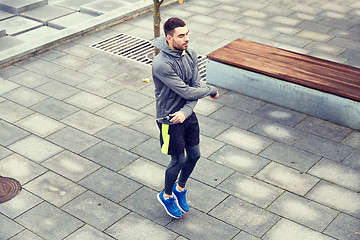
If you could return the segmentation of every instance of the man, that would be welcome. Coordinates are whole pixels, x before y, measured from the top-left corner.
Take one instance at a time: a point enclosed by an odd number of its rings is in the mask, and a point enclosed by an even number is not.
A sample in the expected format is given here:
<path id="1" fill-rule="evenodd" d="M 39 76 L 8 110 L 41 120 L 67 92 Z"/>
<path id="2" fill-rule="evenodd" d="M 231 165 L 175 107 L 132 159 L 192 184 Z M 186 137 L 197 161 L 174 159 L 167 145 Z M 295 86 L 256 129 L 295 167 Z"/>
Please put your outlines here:
<path id="1" fill-rule="evenodd" d="M 200 85 L 200 78 L 198 70 L 198 61 L 196 53 L 188 49 L 188 44 L 189 40 L 188 36 L 189 32 L 184 21 L 178 18 L 171 18 L 164 23 L 165 37 L 156 38 L 152 41 L 152 45 L 162 51 L 154 58 L 152 67 L 153 79 L 155 85 L 156 111 L 157 123 L 160 130 L 160 141 L 162 153 L 167 154 L 171 156 L 171 160 L 165 172 L 165 187 L 163 191 L 158 194 L 157 198 L 169 215 L 175 218 L 182 218 L 182 212 L 189 212 L 189 206 L 186 200 L 186 194 L 185 185 L 197 162 L 200 157 L 199 142 L 199 127 L 197 117 L 193 111 L 198 99 L 209 96 L 215 99 L 220 96 L 216 88 L 205 84 Z M 175 182 L 179 176 L 178 184 Z"/>

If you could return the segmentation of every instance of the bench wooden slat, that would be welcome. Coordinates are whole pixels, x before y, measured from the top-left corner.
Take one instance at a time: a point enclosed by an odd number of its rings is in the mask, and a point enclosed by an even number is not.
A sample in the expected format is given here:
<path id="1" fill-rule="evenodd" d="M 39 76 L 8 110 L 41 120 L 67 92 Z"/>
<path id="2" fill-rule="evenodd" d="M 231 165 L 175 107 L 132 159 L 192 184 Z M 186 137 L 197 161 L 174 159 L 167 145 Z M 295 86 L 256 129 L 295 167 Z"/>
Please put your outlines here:
<path id="1" fill-rule="evenodd" d="M 270 53 L 276 53 L 274 54 L 280 53 L 285 56 L 299 60 L 301 60 L 312 63 L 319 63 L 323 62 L 325 64 L 329 64 L 335 67 L 339 70 L 344 69 L 346 69 L 346 71 L 351 71 L 356 74 L 360 73 L 359 72 L 359 69 L 355 67 L 350 66 L 339 63 L 333 62 L 323 59 L 321 59 L 307 55 L 306 55 L 299 53 L 292 52 L 287 50 L 281 49 L 275 47 L 269 46 L 254 42 L 242 39 L 238 39 L 234 41 L 225 46 L 230 48 L 231 47 L 238 50 L 244 50 L 244 46 L 245 47 L 253 49 L 261 49 L 260 54 L 261 52 Z"/>
<path id="2" fill-rule="evenodd" d="M 360 101 L 360 88 L 351 88 L 346 84 L 340 82 L 335 86 L 329 81 L 324 78 L 317 77 L 313 74 L 305 73 L 293 68 L 291 69 L 287 68 L 287 66 L 278 66 L 274 67 L 272 63 L 267 62 L 262 59 L 261 64 L 259 64 L 259 58 L 253 55 L 245 55 L 245 53 L 242 57 L 243 64 L 247 66 L 242 68 L 263 74 L 295 83 L 312 88 L 338 95 L 342 96 L 359 101 Z M 227 59 L 225 61 L 223 58 L 221 62 L 232 65 L 231 63 L 236 60 L 237 56 L 232 58 L 232 51 L 229 49 L 223 49 L 224 53 L 228 53 Z M 214 60 L 217 61 L 216 57 Z"/>
<path id="3" fill-rule="evenodd" d="M 274 64 L 281 63 L 288 64 L 292 67 L 298 67 L 305 70 L 312 72 L 319 72 L 323 75 L 330 76 L 334 77 L 335 82 L 339 77 L 341 82 L 342 81 L 353 83 L 356 85 L 360 85 L 360 78 L 359 69 L 357 68 L 329 61 L 313 57 L 276 48 L 240 39 L 239 39 L 225 46 L 226 48 L 230 48 L 236 51 L 244 52 L 260 56 L 264 58 L 268 58 L 274 60 Z M 273 51 L 276 49 L 276 52 Z"/>
<path id="4" fill-rule="evenodd" d="M 240 39 L 233 42 L 219 49 L 208 55 L 210 59 L 263 74 L 295 83 L 355 100 L 360 102 L 360 69 L 353 67 L 313 57 L 284 50 Z"/>
<path id="5" fill-rule="evenodd" d="M 335 81 L 337 85 L 350 86 L 360 89 L 360 81 L 352 80 L 356 76 L 349 76 L 350 79 L 344 79 L 343 80 L 344 76 L 337 76 L 335 77 L 327 72 L 331 72 L 331 70 L 322 69 L 322 72 L 318 68 L 311 71 L 301 66 L 295 66 L 290 63 L 281 62 L 276 59 L 272 58 L 265 58 L 261 56 L 252 54 L 253 53 L 241 52 L 241 66 L 245 66 L 247 68 L 251 68 L 252 71 L 262 71 L 263 75 L 267 73 L 265 69 L 261 69 L 263 68 L 262 64 L 267 62 L 267 66 L 273 66 L 269 70 L 273 77 L 274 73 L 282 74 L 286 73 L 286 75 L 280 75 L 287 80 L 288 80 L 286 76 L 292 76 L 298 78 L 297 83 L 305 82 L 308 80 L 315 81 L 322 81 L 324 85 L 330 86 L 334 84 L 333 81 Z M 232 49 L 223 49 L 222 52 L 228 59 L 229 62 L 239 61 L 239 56 L 233 53 Z M 245 62 L 245 58 L 256 60 L 251 62 Z M 341 75 L 345 75 L 342 71 Z M 297 75 L 294 75 L 296 71 Z"/>

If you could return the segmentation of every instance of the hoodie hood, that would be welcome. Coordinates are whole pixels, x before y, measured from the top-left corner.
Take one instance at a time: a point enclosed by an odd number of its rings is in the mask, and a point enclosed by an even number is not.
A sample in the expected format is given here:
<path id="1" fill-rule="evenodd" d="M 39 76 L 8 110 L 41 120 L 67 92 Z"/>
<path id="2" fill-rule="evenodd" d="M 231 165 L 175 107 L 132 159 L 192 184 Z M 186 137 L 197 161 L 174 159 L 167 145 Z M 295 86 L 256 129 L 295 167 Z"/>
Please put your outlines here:
<path id="1" fill-rule="evenodd" d="M 182 55 L 183 51 L 176 50 L 172 50 L 168 45 L 166 38 L 167 37 L 160 37 L 153 39 L 151 42 L 152 46 L 153 46 L 166 53 L 171 55 L 175 57 L 180 57 Z"/>

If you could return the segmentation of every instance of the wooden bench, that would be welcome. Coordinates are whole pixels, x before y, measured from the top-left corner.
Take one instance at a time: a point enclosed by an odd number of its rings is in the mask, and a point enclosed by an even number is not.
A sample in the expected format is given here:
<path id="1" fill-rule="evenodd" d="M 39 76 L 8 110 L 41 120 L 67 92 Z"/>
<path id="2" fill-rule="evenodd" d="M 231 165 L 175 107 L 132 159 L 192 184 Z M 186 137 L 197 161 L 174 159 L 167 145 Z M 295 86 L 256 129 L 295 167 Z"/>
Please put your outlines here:
<path id="1" fill-rule="evenodd" d="M 360 129 L 360 69 L 354 67 L 317 58 L 241 39 L 238 39 L 208 55 L 206 81 L 211 84 L 232 90 L 285 107 L 356 129 Z"/>

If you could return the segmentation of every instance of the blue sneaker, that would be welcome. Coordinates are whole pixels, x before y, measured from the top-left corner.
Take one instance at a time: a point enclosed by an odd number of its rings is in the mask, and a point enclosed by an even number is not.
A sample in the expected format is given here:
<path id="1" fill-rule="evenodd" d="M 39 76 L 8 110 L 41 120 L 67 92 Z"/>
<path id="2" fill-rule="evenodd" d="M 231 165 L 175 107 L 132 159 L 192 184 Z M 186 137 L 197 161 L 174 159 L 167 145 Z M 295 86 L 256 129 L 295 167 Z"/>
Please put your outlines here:
<path id="1" fill-rule="evenodd" d="M 168 215 L 169 215 L 174 218 L 180 218 L 182 217 L 182 213 L 176 203 L 174 197 L 167 199 L 165 199 L 163 195 L 164 194 L 164 190 L 157 195 L 157 197 L 158 201 L 162 204 L 166 211 Z"/>
<path id="2" fill-rule="evenodd" d="M 177 190 L 176 186 L 176 182 L 173 187 L 173 194 L 176 200 L 177 204 L 182 212 L 186 213 L 190 211 L 189 206 L 186 200 L 186 194 L 187 190 L 181 191 L 181 192 Z"/>

